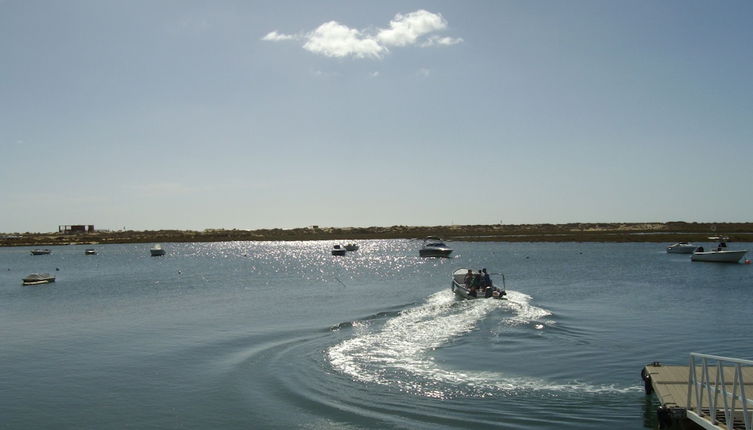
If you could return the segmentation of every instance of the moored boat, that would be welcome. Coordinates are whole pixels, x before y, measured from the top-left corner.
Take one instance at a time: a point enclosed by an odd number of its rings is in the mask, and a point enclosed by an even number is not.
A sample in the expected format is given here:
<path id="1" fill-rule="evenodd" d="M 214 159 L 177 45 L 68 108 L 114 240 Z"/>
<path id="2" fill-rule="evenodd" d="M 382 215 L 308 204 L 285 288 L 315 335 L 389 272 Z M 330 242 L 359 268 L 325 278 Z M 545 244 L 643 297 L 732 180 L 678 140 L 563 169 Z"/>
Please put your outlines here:
<path id="1" fill-rule="evenodd" d="M 728 251 L 724 250 L 714 250 L 710 251 L 697 251 L 692 254 L 691 261 L 711 262 L 738 263 L 743 256 L 747 253 L 747 250 L 732 250 Z"/>
<path id="2" fill-rule="evenodd" d="M 49 249 L 35 249 L 31 251 L 32 256 L 33 255 L 46 255 L 51 254 L 51 250 Z"/>
<path id="3" fill-rule="evenodd" d="M 709 240 L 718 240 L 719 243 L 716 249 L 709 250 L 707 251 L 700 247 L 691 255 L 691 261 L 707 262 L 738 263 L 743 256 L 747 253 L 747 250 L 728 250 L 727 245 L 728 237 L 710 237 Z"/>
<path id="4" fill-rule="evenodd" d="M 334 245 L 333 249 L 331 250 L 331 254 L 334 256 L 343 256 L 346 254 L 346 250 L 345 248 L 340 246 L 341 245 Z"/>
<path id="5" fill-rule="evenodd" d="M 53 276 L 48 273 L 33 273 L 22 279 L 22 285 L 29 286 L 46 284 L 50 283 L 55 282 L 55 276 Z"/>
<path id="6" fill-rule="evenodd" d="M 344 247 L 346 251 L 355 251 L 359 249 L 359 245 L 353 243 L 349 243 L 344 246 Z"/>
<path id="7" fill-rule="evenodd" d="M 89 248 L 85 250 L 84 254 L 87 255 L 95 255 L 97 254 L 96 250 L 92 248 Z"/>
<path id="8" fill-rule="evenodd" d="M 667 253 L 688 254 L 692 254 L 698 246 L 688 242 L 679 242 L 674 244 L 667 247 L 666 250 Z"/>
<path id="9" fill-rule="evenodd" d="M 161 246 L 161 244 L 155 244 L 150 250 L 151 257 L 152 256 L 161 256 L 165 255 L 165 251 Z"/>
<path id="10" fill-rule="evenodd" d="M 419 257 L 449 257 L 453 250 L 449 247 L 439 238 L 430 236 L 425 239 L 422 247 L 419 251 Z"/>
<path id="11" fill-rule="evenodd" d="M 495 287 L 489 279 L 488 285 L 483 285 L 479 288 L 475 288 L 471 282 L 468 283 L 472 286 L 466 285 L 466 277 L 470 275 L 482 277 L 485 275 L 489 276 L 484 272 L 480 271 L 473 273 L 472 269 L 462 268 L 454 271 L 451 280 L 451 290 L 459 297 L 465 299 L 488 298 L 507 300 L 506 294 L 505 278 L 502 273 L 502 288 Z"/>

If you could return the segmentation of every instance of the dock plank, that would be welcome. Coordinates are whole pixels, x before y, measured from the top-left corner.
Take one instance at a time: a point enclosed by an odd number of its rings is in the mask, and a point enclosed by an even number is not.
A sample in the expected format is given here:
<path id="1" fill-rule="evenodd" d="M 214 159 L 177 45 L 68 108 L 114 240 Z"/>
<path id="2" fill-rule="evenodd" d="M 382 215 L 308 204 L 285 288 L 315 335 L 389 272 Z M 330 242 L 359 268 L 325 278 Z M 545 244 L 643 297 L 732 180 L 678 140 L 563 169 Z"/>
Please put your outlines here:
<path id="1" fill-rule="evenodd" d="M 644 367 L 644 373 L 650 376 L 651 386 L 661 405 L 668 408 L 678 408 L 685 409 L 688 405 L 689 366 L 651 364 Z M 753 392 L 753 367 L 742 367 L 741 369 L 746 392 Z M 725 385 L 731 391 L 734 383 L 735 369 L 731 367 L 723 367 L 723 374 Z M 708 371 L 709 380 L 713 382 L 717 381 L 717 367 L 710 367 Z M 707 392 L 704 392 L 701 408 L 707 410 L 710 406 L 710 400 Z M 702 378 L 702 366 L 696 366 L 696 378 L 699 382 Z M 718 428 L 707 416 L 699 422 L 706 422 L 710 428 Z M 716 407 L 721 406 L 722 399 L 720 396 Z M 738 411 L 735 415 L 741 415 Z"/>
<path id="2" fill-rule="evenodd" d="M 715 430 L 728 429 L 753 430 L 752 403 L 749 393 L 753 392 L 753 361 L 702 354 L 691 353 L 691 360 L 695 363 L 695 368 L 685 365 L 665 365 L 655 362 L 645 366 L 642 373 L 647 394 L 653 392 L 661 405 L 657 410 L 660 426 L 667 426 L 687 419 L 706 429 Z M 702 391 L 690 386 L 689 375 L 694 372 L 695 382 L 702 385 Z M 700 394 L 701 406 L 697 404 L 696 394 Z M 724 382 L 724 389 L 720 386 L 722 377 Z M 735 381 L 736 375 L 740 376 L 741 380 Z M 694 397 L 689 401 L 688 394 Z M 704 376 L 704 364 L 707 372 Z M 715 402 L 714 409 L 710 407 Z"/>

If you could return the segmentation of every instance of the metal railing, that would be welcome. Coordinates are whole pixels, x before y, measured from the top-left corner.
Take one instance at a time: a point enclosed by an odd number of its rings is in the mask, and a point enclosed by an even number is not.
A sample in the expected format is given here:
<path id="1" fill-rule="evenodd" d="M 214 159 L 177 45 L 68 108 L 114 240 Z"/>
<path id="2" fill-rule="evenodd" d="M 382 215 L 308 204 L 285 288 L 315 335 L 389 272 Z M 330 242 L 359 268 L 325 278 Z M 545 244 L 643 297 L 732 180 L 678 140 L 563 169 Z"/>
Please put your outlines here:
<path id="1" fill-rule="evenodd" d="M 692 412 L 718 426 L 731 430 L 738 428 L 744 423 L 744 430 L 753 430 L 753 398 L 746 397 L 743 368 L 753 366 L 753 361 L 696 353 L 690 353 L 688 388 L 688 401 L 687 410 Z M 708 403 L 708 408 L 703 407 L 704 397 Z M 732 381 L 727 381 L 731 373 Z M 739 426 L 735 427 L 736 419 Z"/>

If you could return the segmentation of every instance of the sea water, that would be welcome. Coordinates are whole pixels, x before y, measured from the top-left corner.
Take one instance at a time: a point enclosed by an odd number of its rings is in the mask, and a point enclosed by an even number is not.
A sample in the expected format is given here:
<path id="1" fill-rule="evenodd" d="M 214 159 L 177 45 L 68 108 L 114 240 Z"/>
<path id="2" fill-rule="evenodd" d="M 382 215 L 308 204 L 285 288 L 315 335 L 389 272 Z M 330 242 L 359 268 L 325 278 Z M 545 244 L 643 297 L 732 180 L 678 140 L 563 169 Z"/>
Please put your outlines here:
<path id="1" fill-rule="evenodd" d="M 360 249 L 343 257 L 329 255 L 334 241 L 281 242 L 165 243 L 166 257 L 150 257 L 148 244 L 101 245 L 96 256 L 84 255 L 85 246 L 52 246 L 52 255 L 32 256 L 29 248 L 0 248 L 0 429 L 132 428 L 137 429 L 486 429 L 656 429 L 655 400 L 644 394 L 639 371 L 650 361 L 686 365 L 690 351 L 752 359 L 753 265 L 692 263 L 688 255 L 665 254 L 663 243 L 486 243 L 452 242 L 453 259 L 418 258 L 420 242 L 409 240 L 359 241 Z M 451 273 L 457 268 L 487 269 L 499 287 L 504 276 L 509 300 L 457 301 L 449 289 Z M 48 272 L 57 276 L 55 284 L 21 287 L 21 279 L 32 272 Z M 749 242 L 731 247 L 753 249 Z"/>

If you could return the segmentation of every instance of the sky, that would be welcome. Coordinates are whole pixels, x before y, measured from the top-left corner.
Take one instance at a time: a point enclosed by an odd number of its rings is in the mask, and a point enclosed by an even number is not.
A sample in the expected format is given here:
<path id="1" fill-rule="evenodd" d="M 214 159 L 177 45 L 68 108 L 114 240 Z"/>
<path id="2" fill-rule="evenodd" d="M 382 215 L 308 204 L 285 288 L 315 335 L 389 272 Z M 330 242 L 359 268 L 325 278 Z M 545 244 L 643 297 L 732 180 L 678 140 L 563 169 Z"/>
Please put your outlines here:
<path id="1" fill-rule="evenodd" d="M 0 0 L 0 232 L 50 232 L 65 224 L 93 224 L 96 228 L 137 230 L 294 228 L 314 225 L 340 227 L 597 222 L 748 222 L 753 213 L 753 1 L 637 0 L 344 1 L 154 0 Z"/>

